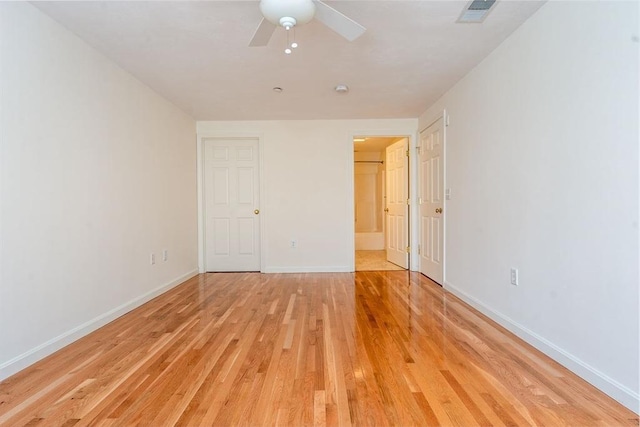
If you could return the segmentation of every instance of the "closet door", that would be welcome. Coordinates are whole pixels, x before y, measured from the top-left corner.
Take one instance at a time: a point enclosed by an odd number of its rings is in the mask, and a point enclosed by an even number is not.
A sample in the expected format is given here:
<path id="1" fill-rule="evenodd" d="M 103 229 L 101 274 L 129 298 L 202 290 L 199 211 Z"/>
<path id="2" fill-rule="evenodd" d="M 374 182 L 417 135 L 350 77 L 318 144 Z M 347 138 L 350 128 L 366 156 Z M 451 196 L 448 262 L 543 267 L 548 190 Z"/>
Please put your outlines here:
<path id="1" fill-rule="evenodd" d="M 232 140 L 211 139 L 204 142 L 205 244 L 205 271 L 215 272 L 232 271 L 260 271 L 261 262 L 260 255 L 260 223 L 259 219 L 260 195 L 258 141 L 254 139 L 244 140 Z"/>

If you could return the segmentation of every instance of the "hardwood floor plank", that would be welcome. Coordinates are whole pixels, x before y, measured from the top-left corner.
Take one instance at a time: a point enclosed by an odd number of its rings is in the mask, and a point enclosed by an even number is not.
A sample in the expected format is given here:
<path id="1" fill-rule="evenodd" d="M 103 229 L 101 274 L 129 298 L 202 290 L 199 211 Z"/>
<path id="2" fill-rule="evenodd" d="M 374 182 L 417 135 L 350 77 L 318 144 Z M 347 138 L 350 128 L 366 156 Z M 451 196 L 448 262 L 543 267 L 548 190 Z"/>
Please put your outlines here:
<path id="1" fill-rule="evenodd" d="M 30 407 L 39 401 L 53 390 L 54 390 L 62 383 L 70 379 L 66 376 L 62 376 L 54 381 L 46 385 L 46 386 L 32 394 L 27 395 L 23 401 L 19 402 L 5 412 L 6 411 L 0 411 L 0 426 L 10 421 L 20 413 L 29 411 Z M 27 417 L 33 419 L 30 415 Z M 2 406 L 0 409 L 4 409 Z"/>
<path id="2" fill-rule="evenodd" d="M 63 426 L 161 426 L 264 425 L 319 426 L 339 425 L 458 426 L 639 426 L 637 416 L 421 275 L 404 271 L 374 271 L 353 273 L 288 274 L 228 273 L 199 275 L 32 366 L 0 383 L 0 426 Z"/>

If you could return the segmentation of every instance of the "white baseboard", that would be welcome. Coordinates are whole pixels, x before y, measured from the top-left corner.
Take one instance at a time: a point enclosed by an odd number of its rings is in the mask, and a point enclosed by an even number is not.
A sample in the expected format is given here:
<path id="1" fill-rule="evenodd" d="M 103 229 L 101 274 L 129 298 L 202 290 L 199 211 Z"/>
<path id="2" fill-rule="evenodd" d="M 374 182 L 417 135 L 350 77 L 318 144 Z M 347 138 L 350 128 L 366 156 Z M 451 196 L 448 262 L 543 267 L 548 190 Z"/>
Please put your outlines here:
<path id="1" fill-rule="evenodd" d="M 115 308 L 64 333 L 20 355 L 19 355 L 8 361 L 0 364 L 0 381 L 5 379 L 71 343 L 83 337 L 132 310 L 147 302 L 174 287 L 198 274 L 197 269 L 195 269 L 161 286 Z"/>
<path id="2" fill-rule="evenodd" d="M 448 282 L 444 283 L 444 288 L 517 336 L 570 370 L 631 410 L 638 413 L 640 405 L 640 398 L 639 394 L 613 379 L 539 335 L 486 305 L 477 299 Z"/>
<path id="3" fill-rule="evenodd" d="M 353 272 L 352 268 L 345 266 L 329 266 L 327 267 L 268 267 L 264 269 L 263 273 L 312 273 L 335 272 Z"/>

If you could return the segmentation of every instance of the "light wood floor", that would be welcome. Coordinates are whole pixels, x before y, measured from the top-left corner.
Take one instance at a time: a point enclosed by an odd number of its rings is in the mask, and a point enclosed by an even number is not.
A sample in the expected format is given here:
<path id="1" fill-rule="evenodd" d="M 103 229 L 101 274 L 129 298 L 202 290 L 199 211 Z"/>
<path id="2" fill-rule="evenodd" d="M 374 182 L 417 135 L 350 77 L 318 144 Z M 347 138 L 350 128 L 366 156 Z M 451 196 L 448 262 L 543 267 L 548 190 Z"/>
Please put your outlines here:
<path id="1" fill-rule="evenodd" d="M 355 267 L 356 271 L 382 271 L 405 270 L 401 267 L 386 260 L 386 251 L 382 250 L 359 250 L 355 252 Z"/>
<path id="2" fill-rule="evenodd" d="M 0 383 L 0 425 L 12 426 L 205 425 L 399 425 L 513 426 L 517 425 L 626 426 L 638 425 L 638 417 L 481 315 L 419 274 L 404 271 L 322 274 L 295 274 L 223 273 L 198 276 L 27 369 Z"/>

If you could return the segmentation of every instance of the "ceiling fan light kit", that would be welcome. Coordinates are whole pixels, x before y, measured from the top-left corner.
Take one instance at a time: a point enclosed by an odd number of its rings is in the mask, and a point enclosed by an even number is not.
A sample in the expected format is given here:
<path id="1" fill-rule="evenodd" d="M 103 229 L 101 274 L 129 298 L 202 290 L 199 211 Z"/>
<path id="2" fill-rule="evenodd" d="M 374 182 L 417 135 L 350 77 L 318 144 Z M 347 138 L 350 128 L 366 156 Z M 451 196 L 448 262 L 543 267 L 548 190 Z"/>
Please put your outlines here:
<path id="1" fill-rule="evenodd" d="M 282 26 L 286 28 L 286 24 L 292 23 L 291 27 L 298 24 L 301 25 L 308 23 L 313 19 L 316 9 L 313 0 L 261 0 L 259 7 L 264 17 L 273 24 Z"/>
<path id="2" fill-rule="evenodd" d="M 272 35 L 278 26 L 284 27 L 287 31 L 316 19 L 349 41 L 353 41 L 367 31 L 364 27 L 330 6 L 319 0 L 260 0 L 259 8 L 264 16 L 248 45 L 254 47 L 267 45 Z M 295 36 L 293 43 L 289 43 L 287 35 L 287 46 L 284 53 L 290 54 L 298 45 L 295 41 Z"/>
<path id="3" fill-rule="evenodd" d="M 286 29 L 287 31 L 294 27 L 297 23 L 297 19 L 290 17 L 282 17 L 279 21 L 279 25 L 280 25 Z"/>

